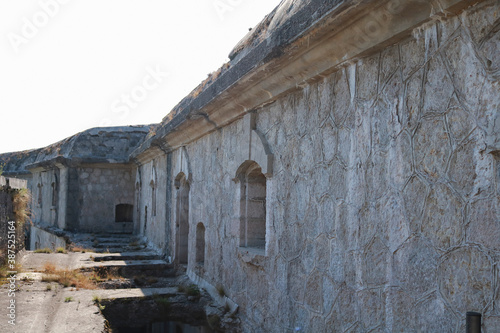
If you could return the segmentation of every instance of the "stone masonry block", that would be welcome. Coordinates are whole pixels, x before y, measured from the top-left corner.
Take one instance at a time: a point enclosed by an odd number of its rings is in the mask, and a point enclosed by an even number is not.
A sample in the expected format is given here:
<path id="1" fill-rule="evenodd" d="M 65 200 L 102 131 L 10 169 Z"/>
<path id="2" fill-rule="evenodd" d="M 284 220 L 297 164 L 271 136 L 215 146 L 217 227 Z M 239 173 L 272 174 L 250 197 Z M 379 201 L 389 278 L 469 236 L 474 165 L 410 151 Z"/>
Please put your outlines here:
<path id="1" fill-rule="evenodd" d="M 439 256 L 429 243 L 420 237 L 415 237 L 410 239 L 397 250 L 393 255 L 393 284 L 398 286 L 409 295 L 416 299 L 436 288 L 436 273 L 439 260 Z"/>
<path id="2" fill-rule="evenodd" d="M 434 246 L 441 249 L 447 249 L 461 243 L 464 237 L 464 229 L 463 204 L 459 198 L 452 192 L 448 186 L 439 184 L 432 188 L 427 198 L 424 213 L 422 225 L 422 232 L 427 238 L 431 240 Z"/>
<path id="3" fill-rule="evenodd" d="M 415 162 L 418 170 L 434 181 L 445 174 L 447 162 L 450 155 L 450 147 L 449 138 L 445 128 L 444 123 L 441 118 L 434 118 L 423 121 L 415 136 L 414 141 Z"/>
<path id="4" fill-rule="evenodd" d="M 467 239 L 471 242 L 483 245 L 485 248 L 496 251 L 500 251 L 500 197 L 494 197 L 496 198 L 475 201 L 470 206 L 470 210 L 469 217 L 470 221 L 467 227 Z"/>
<path id="5" fill-rule="evenodd" d="M 482 313 L 487 310 L 487 306 L 491 306 L 494 284 L 492 263 L 488 256 L 475 247 L 461 247 L 451 251 L 444 256 L 438 270 L 439 289 L 442 295 L 452 307 L 453 311 L 459 314 L 463 314 L 467 311 L 474 311 Z"/>
<path id="6" fill-rule="evenodd" d="M 431 113 L 444 113 L 447 109 L 448 103 L 454 92 L 453 82 L 450 78 L 442 60 L 437 54 L 436 56 L 429 61 L 426 78 L 427 78 L 424 84 L 424 101 L 423 108 L 424 114 Z"/>

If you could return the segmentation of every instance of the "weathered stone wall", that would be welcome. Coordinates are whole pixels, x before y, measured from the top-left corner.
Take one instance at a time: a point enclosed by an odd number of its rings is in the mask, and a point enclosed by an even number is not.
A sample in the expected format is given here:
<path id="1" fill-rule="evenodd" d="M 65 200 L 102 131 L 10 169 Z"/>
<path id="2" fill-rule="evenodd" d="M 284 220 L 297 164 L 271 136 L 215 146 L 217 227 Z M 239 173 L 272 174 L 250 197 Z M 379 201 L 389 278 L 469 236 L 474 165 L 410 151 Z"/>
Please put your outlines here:
<path id="1" fill-rule="evenodd" d="M 48 169 L 39 168 L 32 171 L 33 175 L 32 204 L 33 222 L 45 226 L 52 226 L 58 228 L 86 232 L 133 232 L 133 222 L 115 222 L 115 207 L 119 204 L 127 204 L 134 205 L 134 186 L 132 176 L 135 172 L 133 165 L 106 165 L 94 164 L 92 165 L 83 165 L 79 167 L 55 167 Z"/>
<path id="2" fill-rule="evenodd" d="M 33 251 L 39 249 L 43 249 L 48 248 L 55 251 L 59 248 L 66 248 L 66 242 L 64 238 L 55 235 L 51 233 L 37 227 L 33 225 L 29 226 L 30 232 L 30 239 L 29 250 Z"/>
<path id="3" fill-rule="evenodd" d="M 59 201 L 58 193 L 60 186 L 59 177 L 59 169 L 56 168 L 45 170 L 38 169 L 34 171 L 31 183 L 32 199 L 32 219 L 34 223 L 41 223 L 45 225 L 58 227 Z"/>
<path id="4" fill-rule="evenodd" d="M 484 331 L 492 332 L 500 328 L 498 264 L 500 257 L 500 177 L 495 139 L 500 102 L 498 36 L 500 5 L 494 0 L 471 8 L 459 17 L 443 18 L 418 29 L 414 36 L 350 64 L 306 87 L 256 111 L 256 131 L 268 145 L 274 156 L 273 170 L 267 176 L 266 255 L 239 248 L 240 200 L 239 184 L 234 179 L 241 164 L 240 150 L 249 144 L 247 123 L 243 120 L 236 121 L 171 154 L 173 181 L 185 174 L 189 184 L 189 275 L 196 275 L 213 286 L 222 285 L 227 295 L 239 305 L 247 331 L 281 332 L 298 330 L 304 332 L 339 331 L 414 331 L 433 332 L 464 331 L 466 310 L 484 313 Z M 196 264 L 196 230 L 200 221 L 205 227 L 205 261 Z M 143 165 L 141 207 L 151 204 L 151 192 L 147 192 L 151 166 Z M 158 244 L 166 224 L 149 221 L 145 234 Z M 182 208 L 177 203 L 178 189 L 170 185 L 171 213 L 167 218 L 177 222 Z M 171 223 L 168 251 L 175 256 L 180 234 L 176 223 Z"/>
<path id="5" fill-rule="evenodd" d="M 74 204 L 79 206 L 73 209 L 74 214 L 78 222 L 78 226 L 72 226 L 80 231 L 93 232 L 133 232 L 133 222 L 115 222 L 115 207 L 119 204 L 127 204 L 134 205 L 134 188 L 133 175 L 135 171 L 131 165 L 108 165 L 104 166 L 94 165 L 83 165 L 74 169 L 76 175 L 73 175 L 73 184 L 69 189 L 68 196 L 72 198 L 69 202 L 70 206 Z"/>
<path id="6" fill-rule="evenodd" d="M 26 235 L 27 231 L 26 227 L 29 217 L 29 192 L 26 188 L 28 181 L 11 178 L 0 177 L 0 183 L 6 184 L 0 187 L 0 263 L 3 263 L 8 254 L 8 250 L 12 250 L 19 256 L 25 248 Z M 12 238 L 12 227 L 15 226 L 15 238 Z"/>
<path id="7" fill-rule="evenodd" d="M 28 188 L 28 180 L 24 179 L 15 178 L 11 178 L 2 176 L 0 176 L 0 186 L 8 186 L 14 189 L 19 189 Z"/>
<path id="8" fill-rule="evenodd" d="M 68 167 L 60 166 L 59 169 L 59 183 L 57 187 L 57 197 L 58 217 L 57 226 L 61 229 L 65 230 L 67 225 L 68 209 L 68 200 L 69 178 L 69 171 Z"/>
<path id="9" fill-rule="evenodd" d="M 170 255 L 170 251 L 166 249 L 166 245 L 169 239 L 166 234 L 170 224 L 167 220 L 167 201 L 166 197 L 167 193 L 167 161 L 165 155 L 160 155 L 149 162 L 139 167 L 137 173 L 135 182 L 136 196 L 136 203 L 135 216 L 136 228 L 135 232 L 140 235 L 145 236 L 156 247 L 162 250 L 165 254 Z"/>
<path id="10" fill-rule="evenodd" d="M 80 225 L 79 220 L 81 209 L 82 200 L 80 192 L 80 177 L 77 168 L 67 168 L 67 202 L 66 206 L 65 229 L 70 230 L 79 230 Z"/>
<path id="11" fill-rule="evenodd" d="M 8 222 L 12 220 L 13 213 L 12 194 L 5 190 L 0 189 L 0 263 L 3 263 L 5 258 L 7 257 L 8 241 L 8 226 L 9 228 Z"/>

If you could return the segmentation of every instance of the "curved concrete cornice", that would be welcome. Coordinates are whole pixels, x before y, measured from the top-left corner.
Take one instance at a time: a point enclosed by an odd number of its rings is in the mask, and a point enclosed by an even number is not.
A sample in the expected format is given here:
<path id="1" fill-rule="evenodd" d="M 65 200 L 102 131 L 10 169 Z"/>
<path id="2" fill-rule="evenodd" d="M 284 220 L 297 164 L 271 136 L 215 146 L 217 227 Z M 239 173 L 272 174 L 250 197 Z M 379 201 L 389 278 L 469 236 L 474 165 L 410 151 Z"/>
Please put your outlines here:
<path id="1" fill-rule="evenodd" d="M 185 98 L 156 130 L 156 134 L 132 153 L 133 157 L 141 156 L 140 160 L 147 159 L 153 142 L 162 142 L 171 151 L 187 144 L 241 117 L 251 111 L 273 102 L 279 97 L 333 72 L 340 66 L 393 43 L 411 34 L 414 28 L 436 17 L 457 13 L 480 0 L 371 0 L 319 1 L 311 1 L 273 32 L 267 32 L 268 37 L 248 51 L 236 62 L 222 68 L 219 76 L 200 91 L 195 91 Z"/>

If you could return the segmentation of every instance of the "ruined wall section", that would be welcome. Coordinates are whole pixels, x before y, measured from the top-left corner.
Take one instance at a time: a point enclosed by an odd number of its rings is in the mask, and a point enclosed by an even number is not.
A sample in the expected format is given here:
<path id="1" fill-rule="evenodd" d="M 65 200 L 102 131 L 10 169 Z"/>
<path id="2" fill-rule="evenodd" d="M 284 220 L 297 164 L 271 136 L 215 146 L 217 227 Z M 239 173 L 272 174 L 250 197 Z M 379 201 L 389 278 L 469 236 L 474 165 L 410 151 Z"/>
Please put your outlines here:
<path id="1" fill-rule="evenodd" d="M 7 251 L 8 247 L 8 235 L 9 227 L 8 222 L 13 220 L 13 211 L 12 194 L 0 187 L 0 245 L 2 249 L 0 252 L 0 262 L 4 263 L 4 261 L 7 257 L 8 253 Z"/>
<path id="2" fill-rule="evenodd" d="M 19 179 L 0 176 L 0 263 L 4 266 L 8 254 L 14 254 L 22 256 L 22 251 L 26 248 L 25 243 L 29 224 L 30 214 L 29 210 L 30 198 L 30 194 L 27 188 L 27 180 L 23 180 Z M 15 239 L 12 234 L 15 233 Z"/>
<path id="3" fill-rule="evenodd" d="M 28 183 L 27 188 L 32 190 L 32 181 L 31 183 L 32 176 L 30 172 L 26 169 L 26 166 L 35 162 L 37 156 L 41 149 L 35 150 L 29 150 L 25 151 L 8 153 L 0 154 L 0 165 L 3 165 L 3 175 L 17 178 L 27 180 Z"/>
<path id="4" fill-rule="evenodd" d="M 256 126 L 269 143 L 275 158 L 273 175 L 268 178 L 267 225 L 276 236 L 269 241 L 265 256 L 247 259 L 239 245 L 238 186 L 233 180 L 240 165 L 234 158 L 245 138 L 244 122 L 239 120 L 186 146 L 192 169 L 189 200 L 189 271 L 198 274 L 210 284 L 223 286 L 227 295 L 239 305 L 247 327 L 268 332 L 291 330 L 314 332 L 333 326 L 340 331 L 354 330 L 421 331 L 464 331 L 465 311 L 477 311 L 483 314 L 485 330 L 491 331 L 500 326 L 498 264 L 500 257 L 500 201 L 498 163 L 495 149 L 487 149 L 488 130 L 497 117 L 500 105 L 499 68 L 499 3 L 491 1 L 475 7 L 458 17 L 446 18 L 426 25 L 416 32 L 415 36 L 351 64 L 257 111 Z M 206 226 L 205 259 L 202 270 L 195 261 L 196 226 L 200 221 Z M 176 164 L 181 154 L 172 154 L 172 165 Z M 173 209 L 171 218 L 175 220 L 177 212 Z"/>
<path id="5" fill-rule="evenodd" d="M 28 188 L 28 180 L 20 178 L 15 178 L 0 176 L 0 186 L 6 186 L 10 187 L 14 189 L 23 189 Z"/>

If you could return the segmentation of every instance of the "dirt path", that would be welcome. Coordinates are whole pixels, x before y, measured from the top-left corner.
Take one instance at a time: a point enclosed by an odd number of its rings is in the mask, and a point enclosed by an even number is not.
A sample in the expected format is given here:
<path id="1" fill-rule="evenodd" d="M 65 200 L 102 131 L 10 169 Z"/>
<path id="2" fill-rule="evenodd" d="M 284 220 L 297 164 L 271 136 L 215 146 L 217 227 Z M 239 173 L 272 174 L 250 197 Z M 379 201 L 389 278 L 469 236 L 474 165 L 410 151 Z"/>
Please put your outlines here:
<path id="1" fill-rule="evenodd" d="M 123 238 L 99 237 L 95 248 L 87 244 L 86 248 L 95 251 L 102 247 L 117 247 L 114 253 L 75 252 L 65 253 L 41 253 L 27 252 L 20 261 L 23 273 L 19 274 L 16 281 L 17 289 L 12 294 L 8 284 L 0 287 L 0 332 L 11 333 L 69 333 L 106 332 L 106 321 L 95 300 L 141 299 L 162 296 L 172 299 L 173 304 L 180 304 L 183 309 L 194 304 L 184 293 L 178 290 L 178 283 L 186 285 L 191 283 L 186 275 L 176 276 L 172 267 L 151 250 L 146 249 L 144 245 Z M 15 299 L 15 321 L 9 322 L 9 305 Z M 112 289 L 83 289 L 96 287 L 96 273 L 105 271 L 106 278 L 99 277 L 98 287 Z M 78 282 L 67 282 L 66 277 L 73 277 L 74 271 L 78 271 Z M 110 277 L 109 272 L 119 272 L 118 277 Z M 82 288 L 62 286 L 74 284 Z M 45 282 L 51 278 L 59 282 Z M 213 306 L 214 311 L 223 311 Z M 48 267 L 52 267 L 52 271 L 48 271 Z M 208 304 L 208 297 L 204 302 Z"/>
<path id="2" fill-rule="evenodd" d="M 82 332 L 104 332 L 105 321 L 92 299 L 92 292 L 98 291 L 78 290 L 71 288 L 64 288 L 56 283 L 41 282 L 41 274 L 33 274 L 28 278 L 17 280 L 18 289 L 9 298 L 9 285 L 3 285 L 0 290 L 0 332 L 17 333 L 42 333 L 49 332 L 53 333 Z M 47 261 L 61 268 L 75 268 L 85 256 L 76 253 L 64 254 L 36 254 L 29 251 L 22 260 L 24 270 L 34 271 L 40 270 Z M 6 315 L 11 311 L 7 308 L 10 304 L 11 300 L 15 300 L 15 325 L 9 323 L 10 318 Z"/>

